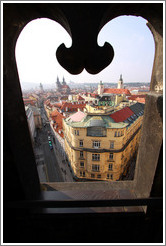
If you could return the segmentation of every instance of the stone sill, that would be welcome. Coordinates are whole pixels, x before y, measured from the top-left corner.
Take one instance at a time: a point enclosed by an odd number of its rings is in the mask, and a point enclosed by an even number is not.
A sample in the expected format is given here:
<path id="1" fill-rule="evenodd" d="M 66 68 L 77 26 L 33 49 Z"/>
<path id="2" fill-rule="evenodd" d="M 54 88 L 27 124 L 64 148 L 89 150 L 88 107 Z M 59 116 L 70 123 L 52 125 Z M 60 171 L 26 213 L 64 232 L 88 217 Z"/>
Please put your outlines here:
<path id="1" fill-rule="evenodd" d="M 135 181 L 134 180 L 132 181 L 105 181 L 99 182 L 101 181 L 93 182 L 41 182 L 41 186 L 42 190 L 50 190 L 49 189 L 61 191 L 64 190 L 104 190 L 126 190 L 124 189 L 130 190 L 134 190 Z M 48 186 L 48 189 L 47 188 Z"/>
<path id="2" fill-rule="evenodd" d="M 45 208 L 42 210 L 44 213 L 51 214 L 68 214 L 73 213 L 77 214 L 82 213 L 144 213 L 143 207 L 138 205 L 139 206 L 129 206 L 111 205 L 106 205 L 102 206 L 100 202 L 111 201 L 111 200 L 136 199 L 136 197 L 135 193 L 131 190 L 125 190 L 119 189 L 121 190 L 76 190 L 50 191 L 42 192 L 42 200 L 46 201 L 65 202 L 63 203 L 72 201 L 76 204 L 73 208 L 73 206 L 69 207 L 64 207 L 60 205 L 60 207 L 55 207 Z M 86 202 L 90 201 L 91 206 L 87 205 L 82 207 L 77 206 L 77 203 L 77 202 L 83 203 Z M 96 206 L 96 202 L 97 204 L 99 200 L 99 205 Z"/>

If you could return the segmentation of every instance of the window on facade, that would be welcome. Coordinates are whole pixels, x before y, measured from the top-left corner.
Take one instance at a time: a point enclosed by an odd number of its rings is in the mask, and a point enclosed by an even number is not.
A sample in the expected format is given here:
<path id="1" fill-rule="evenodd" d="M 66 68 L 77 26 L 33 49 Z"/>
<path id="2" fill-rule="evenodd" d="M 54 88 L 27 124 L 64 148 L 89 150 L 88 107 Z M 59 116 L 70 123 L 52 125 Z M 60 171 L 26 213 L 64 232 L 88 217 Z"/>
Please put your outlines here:
<path id="1" fill-rule="evenodd" d="M 83 140 L 80 140 L 79 145 L 81 147 L 83 147 Z"/>
<path id="2" fill-rule="evenodd" d="M 100 165 L 92 164 L 92 171 L 100 171 Z"/>
<path id="3" fill-rule="evenodd" d="M 113 170 L 113 164 L 111 163 L 109 163 L 108 170 L 111 171 Z"/>
<path id="4" fill-rule="evenodd" d="M 74 130 L 74 134 L 78 136 L 79 136 L 79 130 Z"/>
<path id="5" fill-rule="evenodd" d="M 102 127 L 88 127 L 87 130 L 87 136 L 101 137 L 105 137 L 106 135 L 106 128 Z"/>
<path id="6" fill-rule="evenodd" d="M 107 174 L 107 179 L 109 179 L 113 180 L 113 174 Z"/>
<path id="7" fill-rule="evenodd" d="M 100 141 L 93 141 L 93 148 L 100 148 Z"/>
<path id="8" fill-rule="evenodd" d="M 110 153 L 109 155 L 109 159 L 112 160 L 113 160 L 113 153 Z"/>
<path id="9" fill-rule="evenodd" d="M 81 158 L 85 157 L 83 155 L 83 151 L 80 151 L 80 158 Z"/>
<path id="10" fill-rule="evenodd" d="M 115 131 L 114 136 L 115 137 L 117 137 L 117 131 Z"/>
<path id="11" fill-rule="evenodd" d="M 122 136 L 120 134 L 120 130 L 118 133 L 118 137 Z"/>
<path id="12" fill-rule="evenodd" d="M 80 171 L 80 176 L 85 177 L 85 171 L 81 172 L 83 171 Z"/>
<path id="13" fill-rule="evenodd" d="M 100 159 L 100 154 L 92 154 L 92 160 L 94 160 L 99 161 Z"/>
<path id="14" fill-rule="evenodd" d="M 95 174 L 91 174 L 91 178 L 95 178 Z"/>
<path id="15" fill-rule="evenodd" d="M 110 148 L 113 149 L 114 149 L 114 142 L 110 142 Z"/>
<path id="16" fill-rule="evenodd" d="M 98 173 L 97 178 L 101 178 L 101 174 L 99 174 Z"/>
<path id="17" fill-rule="evenodd" d="M 80 167 L 84 167 L 84 162 L 80 162 Z"/>

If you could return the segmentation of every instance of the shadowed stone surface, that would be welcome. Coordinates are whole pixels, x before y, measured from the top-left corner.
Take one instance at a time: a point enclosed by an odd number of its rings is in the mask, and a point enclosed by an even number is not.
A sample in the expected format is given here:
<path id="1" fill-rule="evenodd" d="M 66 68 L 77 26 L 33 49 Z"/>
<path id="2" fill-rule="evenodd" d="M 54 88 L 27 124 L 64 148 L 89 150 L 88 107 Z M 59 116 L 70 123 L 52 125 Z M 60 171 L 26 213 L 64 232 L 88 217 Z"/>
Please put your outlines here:
<path id="1" fill-rule="evenodd" d="M 102 47 L 97 46 L 97 36 L 103 26 L 109 21 L 116 17 L 123 15 L 130 15 L 141 16 L 147 20 L 155 40 L 155 57 L 151 82 L 151 94 L 147 96 L 142 131 L 141 143 L 138 154 L 136 174 L 134 181 L 121 183 L 103 184 L 104 189 L 127 189 L 132 188 L 137 196 L 143 197 L 153 195 L 157 196 L 161 195 L 162 178 L 162 102 L 161 98 L 163 82 L 162 80 L 163 68 L 162 53 L 163 3 L 93 3 L 89 4 L 43 3 L 9 3 L 5 2 L 3 5 L 3 70 L 4 82 L 3 91 L 4 115 L 3 119 L 4 131 L 4 166 L 3 170 L 4 174 L 4 227 L 4 242 L 19 243 L 26 242 L 35 243 L 76 242 L 77 235 L 83 243 L 94 242 L 94 234 L 97 242 L 125 243 L 134 242 L 149 243 L 162 242 L 162 212 L 157 210 L 153 211 L 153 215 L 141 218 L 139 214 L 128 217 L 119 216 L 113 218 L 111 214 L 90 217 L 86 215 L 79 217 L 71 215 L 69 217 L 63 216 L 38 217 L 28 211 L 23 211 L 10 209 L 5 205 L 9 201 L 29 199 L 35 199 L 40 193 L 40 185 L 33 151 L 29 133 L 19 80 L 15 58 L 15 47 L 18 36 L 26 24 L 37 18 L 49 18 L 58 22 L 66 29 L 72 38 L 72 46 L 67 50 L 62 43 L 57 52 L 57 57 L 61 65 L 70 73 L 77 74 L 85 69 L 92 74 L 96 74 L 109 65 L 112 60 L 114 55 L 112 45 L 107 43 Z M 86 184 L 81 183 L 76 186 L 77 190 L 87 188 L 87 185 L 94 190 L 101 189 L 101 185 L 96 183 Z M 62 190 L 75 187 L 72 184 L 65 184 L 62 186 L 54 184 L 54 186 L 47 184 L 45 188 L 53 187 Z M 86 227 L 86 233 L 83 233 Z"/>

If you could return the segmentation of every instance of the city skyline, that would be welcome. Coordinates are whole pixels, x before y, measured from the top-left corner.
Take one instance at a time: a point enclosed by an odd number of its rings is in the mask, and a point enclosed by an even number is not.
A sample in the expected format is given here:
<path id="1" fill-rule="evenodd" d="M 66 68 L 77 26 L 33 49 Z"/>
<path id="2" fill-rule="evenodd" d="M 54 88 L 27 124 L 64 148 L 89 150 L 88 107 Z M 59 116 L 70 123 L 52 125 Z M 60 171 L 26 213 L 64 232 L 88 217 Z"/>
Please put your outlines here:
<path id="1" fill-rule="evenodd" d="M 64 76 L 67 83 L 71 82 L 78 83 L 97 83 L 101 80 L 107 83 L 116 83 L 119 79 L 121 73 L 125 83 L 136 82 L 150 82 L 154 57 L 154 41 L 151 33 L 146 24 L 146 20 L 140 17 L 127 16 L 123 16 L 114 19 L 103 27 L 98 36 L 98 42 L 99 46 L 103 46 L 105 41 L 109 42 L 114 47 L 115 55 L 112 63 L 101 72 L 99 74 L 95 75 L 88 74 L 84 69 L 80 75 L 71 75 L 64 69 L 58 63 L 55 55 L 57 47 L 64 42 L 67 47 L 71 47 L 72 41 L 69 35 L 60 24 L 45 18 L 35 20 L 27 24 L 18 38 L 16 46 L 16 58 L 21 85 L 26 82 L 33 83 L 52 84 L 56 82 L 57 76 L 62 80 L 63 76 Z"/>

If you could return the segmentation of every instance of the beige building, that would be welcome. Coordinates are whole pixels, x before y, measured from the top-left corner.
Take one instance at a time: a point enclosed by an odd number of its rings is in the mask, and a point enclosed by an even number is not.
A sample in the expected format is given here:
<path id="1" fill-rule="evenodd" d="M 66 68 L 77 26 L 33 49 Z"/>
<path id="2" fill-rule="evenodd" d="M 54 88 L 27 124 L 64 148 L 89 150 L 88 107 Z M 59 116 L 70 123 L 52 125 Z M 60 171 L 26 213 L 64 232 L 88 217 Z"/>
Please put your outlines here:
<path id="1" fill-rule="evenodd" d="M 32 106 L 30 106 L 30 107 L 33 112 L 34 119 L 35 125 L 35 127 L 41 129 L 42 127 L 41 113 L 39 108 Z"/>
<path id="2" fill-rule="evenodd" d="M 69 162 L 76 177 L 80 179 L 103 180 L 114 181 L 118 180 L 125 171 L 128 163 L 138 148 L 144 108 L 144 104 L 137 103 L 129 107 L 126 107 L 113 113 L 85 113 L 80 111 L 63 120 L 65 143 L 65 148 Z"/>

